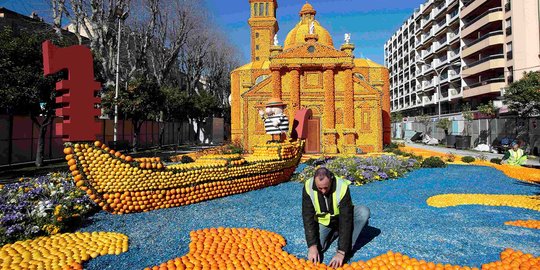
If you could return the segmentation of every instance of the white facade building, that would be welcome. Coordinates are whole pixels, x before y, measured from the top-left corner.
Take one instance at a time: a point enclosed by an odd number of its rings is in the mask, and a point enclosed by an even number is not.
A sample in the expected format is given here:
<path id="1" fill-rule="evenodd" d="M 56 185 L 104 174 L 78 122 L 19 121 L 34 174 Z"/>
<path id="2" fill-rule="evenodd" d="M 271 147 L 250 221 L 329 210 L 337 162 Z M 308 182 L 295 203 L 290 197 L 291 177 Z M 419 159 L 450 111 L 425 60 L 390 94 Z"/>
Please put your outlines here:
<path id="1" fill-rule="evenodd" d="M 474 109 L 478 105 L 500 97 L 503 89 L 514 80 L 520 79 L 524 71 L 540 70 L 539 0 L 428 0 L 417 9 L 392 36 L 385 44 L 385 64 L 390 71 L 391 112 L 401 112 L 408 117 L 422 114 L 445 115 L 460 112 L 462 104 L 470 103 Z"/>

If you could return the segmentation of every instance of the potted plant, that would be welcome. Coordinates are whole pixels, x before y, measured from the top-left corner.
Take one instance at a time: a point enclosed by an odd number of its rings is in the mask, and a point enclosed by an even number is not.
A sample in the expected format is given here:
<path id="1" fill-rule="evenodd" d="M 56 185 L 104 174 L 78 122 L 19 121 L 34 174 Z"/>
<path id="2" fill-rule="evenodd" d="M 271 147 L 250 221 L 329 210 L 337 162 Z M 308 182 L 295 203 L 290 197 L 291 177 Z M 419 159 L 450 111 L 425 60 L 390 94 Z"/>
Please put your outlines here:
<path id="1" fill-rule="evenodd" d="M 459 136 L 456 136 L 456 149 L 466 149 L 470 148 L 471 137 L 470 132 L 472 120 L 474 119 L 474 116 L 471 110 L 471 106 L 469 104 L 465 104 L 462 108 L 462 116 L 465 121 L 464 129 L 463 131 L 463 135 Z"/>
<path id="2" fill-rule="evenodd" d="M 452 121 L 447 118 L 442 118 L 437 121 L 436 127 L 439 128 L 443 129 L 445 134 L 446 146 L 449 147 L 455 147 L 455 135 L 453 135 L 449 134 L 449 131 L 452 125 Z"/>

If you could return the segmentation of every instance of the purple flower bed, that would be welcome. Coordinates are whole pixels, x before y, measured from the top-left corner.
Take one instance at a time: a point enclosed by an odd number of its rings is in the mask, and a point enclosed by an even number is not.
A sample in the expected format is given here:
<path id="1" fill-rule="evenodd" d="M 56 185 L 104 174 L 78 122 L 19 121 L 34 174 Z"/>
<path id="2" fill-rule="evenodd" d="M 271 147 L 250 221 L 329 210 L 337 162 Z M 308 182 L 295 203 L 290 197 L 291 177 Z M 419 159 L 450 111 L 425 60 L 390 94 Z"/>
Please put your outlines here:
<path id="1" fill-rule="evenodd" d="M 22 178 L 16 183 L 6 185 L 0 188 L 0 246 L 20 240 L 32 238 L 37 236 L 54 234 L 76 228 L 79 223 L 96 209 L 96 205 L 88 197 L 86 193 L 75 187 L 71 175 L 66 173 L 51 173 L 37 178 Z"/>
<path id="2" fill-rule="evenodd" d="M 310 160 L 306 162 L 302 171 L 293 175 L 293 180 L 303 182 L 312 177 L 316 169 L 320 166 L 328 167 L 335 175 L 346 179 L 357 185 L 361 185 L 375 181 L 398 178 L 404 175 L 408 172 L 420 167 L 420 163 L 416 159 L 408 158 L 402 158 L 395 156 L 384 155 L 379 157 L 369 157 L 365 158 L 355 157 L 342 157 L 332 158 L 326 157 L 315 160 Z"/>

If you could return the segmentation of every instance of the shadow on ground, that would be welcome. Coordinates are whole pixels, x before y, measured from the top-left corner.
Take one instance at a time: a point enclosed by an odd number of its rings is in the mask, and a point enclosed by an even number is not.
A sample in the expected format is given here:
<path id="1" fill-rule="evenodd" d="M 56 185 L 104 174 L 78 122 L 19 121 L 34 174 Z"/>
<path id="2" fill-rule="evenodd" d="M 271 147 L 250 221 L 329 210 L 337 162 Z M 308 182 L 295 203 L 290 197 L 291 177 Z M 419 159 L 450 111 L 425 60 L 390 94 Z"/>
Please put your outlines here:
<path id="1" fill-rule="evenodd" d="M 367 225 L 362 231 L 354 244 L 349 258 L 348 259 L 352 258 L 356 253 L 358 251 L 367 244 L 377 237 L 381 232 L 382 231 L 378 228 Z"/>

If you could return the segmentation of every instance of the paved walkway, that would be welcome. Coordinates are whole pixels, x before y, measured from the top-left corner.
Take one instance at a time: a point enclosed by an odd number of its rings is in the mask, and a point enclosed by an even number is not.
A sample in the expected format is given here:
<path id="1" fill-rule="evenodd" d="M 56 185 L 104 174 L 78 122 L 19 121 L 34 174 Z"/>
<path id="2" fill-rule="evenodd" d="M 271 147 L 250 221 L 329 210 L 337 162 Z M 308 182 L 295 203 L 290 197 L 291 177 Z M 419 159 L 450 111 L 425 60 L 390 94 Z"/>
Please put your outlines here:
<path id="1" fill-rule="evenodd" d="M 409 142 L 405 142 L 406 145 L 409 146 L 428 150 L 447 153 L 452 153 L 456 155 L 465 156 L 469 156 L 476 157 L 482 154 L 486 156 L 488 160 L 495 158 L 502 158 L 504 154 L 500 154 L 470 150 L 461 150 L 439 146 L 429 145 L 418 143 Z M 530 155 L 527 161 L 527 165 L 528 165 L 540 168 L 540 163 L 538 157 L 532 157 Z"/>

